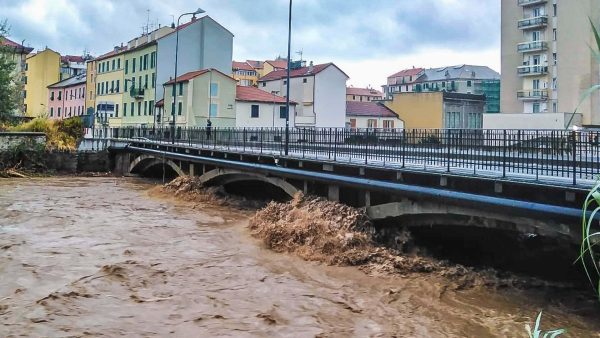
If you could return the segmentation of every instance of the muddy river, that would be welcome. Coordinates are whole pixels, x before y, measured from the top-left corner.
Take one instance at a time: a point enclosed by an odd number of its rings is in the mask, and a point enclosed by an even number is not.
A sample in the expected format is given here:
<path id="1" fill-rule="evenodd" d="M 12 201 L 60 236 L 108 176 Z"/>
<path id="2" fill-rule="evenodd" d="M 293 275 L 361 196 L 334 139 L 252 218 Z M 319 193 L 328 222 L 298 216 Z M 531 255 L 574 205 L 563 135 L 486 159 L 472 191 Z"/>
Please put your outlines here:
<path id="1" fill-rule="evenodd" d="M 127 337 L 527 337 L 524 327 L 543 309 L 543 329 L 567 328 L 569 337 L 599 337 L 598 320 L 555 301 L 543 290 L 494 290 L 480 288 L 458 291 L 448 290 L 442 277 L 424 274 L 401 277 L 369 277 L 355 268 L 330 267 L 306 262 L 294 257 L 270 252 L 248 234 L 246 225 L 251 213 L 209 205 L 193 208 L 188 204 L 148 196 L 152 184 L 132 179 L 63 177 L 26 180 L 0 180 L 0 337 L 78 337 L 82 336 Z"/>

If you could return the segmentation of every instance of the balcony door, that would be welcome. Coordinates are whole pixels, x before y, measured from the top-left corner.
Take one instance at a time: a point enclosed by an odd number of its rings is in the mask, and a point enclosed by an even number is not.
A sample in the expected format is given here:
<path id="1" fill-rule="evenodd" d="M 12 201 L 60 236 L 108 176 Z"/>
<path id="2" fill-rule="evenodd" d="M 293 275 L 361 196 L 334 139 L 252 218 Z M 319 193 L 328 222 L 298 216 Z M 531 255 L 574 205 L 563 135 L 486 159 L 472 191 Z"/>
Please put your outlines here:
<path id="1" fill-rule="evenodd" d="M 537 41 L 541 41 L 541 31 L 533 31 L 532 34 L 532 41 L 537 42 Z"/>

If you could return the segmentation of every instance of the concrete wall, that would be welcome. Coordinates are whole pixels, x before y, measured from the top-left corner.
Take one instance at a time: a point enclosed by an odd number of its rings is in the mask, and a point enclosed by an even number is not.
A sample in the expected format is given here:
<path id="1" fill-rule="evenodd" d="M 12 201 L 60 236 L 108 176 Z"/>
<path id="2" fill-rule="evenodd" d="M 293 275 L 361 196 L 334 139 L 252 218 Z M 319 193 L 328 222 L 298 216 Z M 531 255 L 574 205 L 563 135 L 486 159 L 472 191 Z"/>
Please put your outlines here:
<path id="1" fill-rule="evenodd" d="M 43 133 L 21 132 L 0 132 L 0 151 L 9 149 L 23 143 L 32 144 L 46 144 L 46 135 Z"/>
<path id="2" fill-rule="evenodd" d="M 205 16 L 179 31 L 178 72 L 178 76 L 186 73 L 192 71 L 211 68 L 217 69 L 225 74 L 230 74 L 231 70 L 233 49 L 233 35 L 210 17 Z M 163 89 L 162 85 L 174 77 L 176 37 L 176 33 L 171 33 L 158 40 L 157 57 L 157 71 L 156 102 L 164 97 Z"/>
<path id="3" fill-rule="evenodd" d="M 563 130 L 567 127 L 566 125 L 571 118 L 572 114 L 556 113 L 540 113 L 530 114 L 525 113 L 521 114 L 483 114 L 483 129 L 552 129 Z M 571 125 L 581 125 L 581 115 L 576 115 L 573 119 Z"/>
<path id="4" fill-rule="evenodd" d="M 436 129 L 443 128 L 443 92 L 433 92 L 431 93 L 401 93 L 393 95 L 393 100 L 384 102 L 386 106 L 399 115 L 399 118 L 404 121 L 404 127 L 407 129 L 422 129 L 432 128 Z"/>

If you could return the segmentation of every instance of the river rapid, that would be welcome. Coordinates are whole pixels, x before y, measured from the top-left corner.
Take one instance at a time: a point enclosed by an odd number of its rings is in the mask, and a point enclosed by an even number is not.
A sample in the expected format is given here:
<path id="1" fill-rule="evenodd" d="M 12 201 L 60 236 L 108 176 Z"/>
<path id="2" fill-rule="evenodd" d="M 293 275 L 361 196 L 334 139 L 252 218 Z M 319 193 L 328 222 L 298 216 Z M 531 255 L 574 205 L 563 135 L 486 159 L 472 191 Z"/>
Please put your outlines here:
<path id="1" fill-rule="evenodd" d="M 458 291 L 449 289 L 443 277 L 426 274 L 411 274 L 406 276 L 370 277 L 353 267 L 331 267 L 304 261 L 295 257 L 271 252 L 250 236 L 247 227 L 251 212 L 207 204 L 197 205 L 148 195 L 154 185 L 139 179 L 58 177 L 26 180 L 0 179 L 0 337 L 80 337 L 84 336 L 125 337 L 527 337 L 524 324 L 533 322 L 539 311 L 544 309 L 543 329 L 567 328 L 567 337 L 600 337 L 598 321 L 586 311 L 563 306 L 543 290 L 499 290 L 476 288 Z"/>

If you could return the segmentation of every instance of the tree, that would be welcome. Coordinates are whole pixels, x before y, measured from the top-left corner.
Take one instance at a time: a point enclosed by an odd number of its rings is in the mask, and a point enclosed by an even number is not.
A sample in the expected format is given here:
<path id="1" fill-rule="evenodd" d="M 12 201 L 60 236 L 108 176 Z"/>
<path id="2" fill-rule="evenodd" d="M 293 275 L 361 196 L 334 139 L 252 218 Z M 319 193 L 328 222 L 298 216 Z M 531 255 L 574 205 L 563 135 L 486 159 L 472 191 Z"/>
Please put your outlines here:
<path id="1" fill-rule="evenodd" d="M 20 91 L 20 83 L 17 79 L 17 74 L 14 73 L 16 65 L 12 57 L 13 50 L 7 47 L 0 45 L 0 121 L 9 119 L 10 117 L 18 106 Z M 7 21 L 0 21 L 0 43 L 8 35 L 9 29 Z"/>

